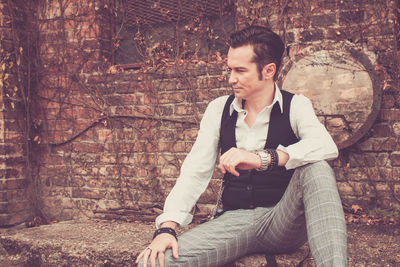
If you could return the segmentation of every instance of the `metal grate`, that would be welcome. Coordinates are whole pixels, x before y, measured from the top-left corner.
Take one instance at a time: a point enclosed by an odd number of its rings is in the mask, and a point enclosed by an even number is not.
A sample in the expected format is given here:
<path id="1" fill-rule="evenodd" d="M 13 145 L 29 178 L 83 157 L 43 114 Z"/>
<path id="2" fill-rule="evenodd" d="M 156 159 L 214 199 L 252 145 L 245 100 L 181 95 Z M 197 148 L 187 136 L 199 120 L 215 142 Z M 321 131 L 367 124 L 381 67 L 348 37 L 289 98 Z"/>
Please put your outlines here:
<path id="1" fill-rule="evenodd" d="M 115 29 L 116 34 L 114 38 L 118 44 L 115 50 L 115 62 L 119 64 L 129 64 L 133 62 L 142 62 L 147 56 L 147 48 L 151 47 L 156 44 L 163 50 L 163 56 L 172 58 L 177 56 L 177 53 L 184 53 L 179 55 L 185 57 L 189 57 L 193 55 L 197 57 L 205 57 L 213 51 L 226 52 L 226 38 L 235 28 L 235 15 L 234 0 L 117 0 L 115 3 L 116 12 Z M 159 50 L 153 50 L 157 54 Z"/>
<path id="2" fill-rule="evenodd" d="M 224 8 L 223 3 L 227 1 L 215 0 L 157 0 L 159 1 L 151 0 L 126 0 L 124 4 L 127 26 L 133 26 L 139 22 L 152 25 L 169 22 L 174 22 L 191 19 L 199 16 L 214 16 L 219 15 Z"/>

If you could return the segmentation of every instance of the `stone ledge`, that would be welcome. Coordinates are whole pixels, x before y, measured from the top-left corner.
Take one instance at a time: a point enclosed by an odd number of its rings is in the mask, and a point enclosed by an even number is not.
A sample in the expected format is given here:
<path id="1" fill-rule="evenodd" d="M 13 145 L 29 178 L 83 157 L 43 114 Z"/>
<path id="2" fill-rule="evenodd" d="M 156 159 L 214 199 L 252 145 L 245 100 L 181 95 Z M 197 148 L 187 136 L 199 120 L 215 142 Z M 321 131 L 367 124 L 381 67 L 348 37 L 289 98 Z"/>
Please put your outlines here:
<path id="1" fill-rule="evenodd" d="M 32 228 L 10 229 L 0 229 L 0 262 L 6 266 L 100 266 L 133 266 L 137 256 L 143 247 L 144 247 L 150 242 L 154 229 L 155 231 L 154 223 L 144 222 L 130 222 L 95 220 L 83 220 L 81 221 L 66 221 Z M 264 266 L 266 262 L 264 255 L 250 255 L 224 267 Z M 307 254 L 307 247 L 292 255 L 297 263 Z M 279 256 L 278 263 L 282 264 L 286 259 Z"/>
<path id="2" fill-rule="evenodd" d="M 144 222 L 130 222 L 95 220 L 83 220 L 81 221 L 66 221 L 32 228 L 8 229 L 0 229 L 0 266 L 26 267 L 49 266 L 134 266 L 134 262 L 141 249 L 150 242 L 154 228 L 154 223 Z M 392 264 L 400 264 L 398 251 L 400 242 L 399 228 L 388 228 L 384 231 L 377 227 L 370 229 L 366 226 L 348 226 L 349 240 L 349 262 L 356 266 L 393 266 Z M 306 245 L 293 254 L 277 255 L 278 266 L 294 266 L 306 259 L 301 266 L 314 266 L 312 258 L 307 256 L 308 250 Z M 243 258 L 225 267 L 265 266 L 266 262 L 263 255 L 252 255 Z M 388 251 L 390 256 L 384 255 L 379 255 L 383 250 Z M 369 249 L 373 250 L 375 254 L 372 260 Z"/>

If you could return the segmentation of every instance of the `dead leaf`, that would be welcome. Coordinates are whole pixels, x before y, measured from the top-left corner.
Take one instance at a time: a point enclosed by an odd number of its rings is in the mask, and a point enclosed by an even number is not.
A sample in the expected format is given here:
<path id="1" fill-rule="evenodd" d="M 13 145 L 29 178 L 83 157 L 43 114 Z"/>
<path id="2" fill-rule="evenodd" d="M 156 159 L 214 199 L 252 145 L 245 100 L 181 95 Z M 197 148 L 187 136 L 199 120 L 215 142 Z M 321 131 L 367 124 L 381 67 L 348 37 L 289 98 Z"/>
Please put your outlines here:
<path id="1" fill-rule="evenodd" d="M 113 65 L 109 67 L 106 72 L 108 74 L 116 74 L 122 72 L 122 68 L 118 66 L 114 65 Z"/>
<path id="2" fill-rule="evenodd" d="M 357 211 L 362 211 L 362 208 L 358 205 L 352 205 L 351 208 L 354 212 L 355 213 L 359 212 Z"/>

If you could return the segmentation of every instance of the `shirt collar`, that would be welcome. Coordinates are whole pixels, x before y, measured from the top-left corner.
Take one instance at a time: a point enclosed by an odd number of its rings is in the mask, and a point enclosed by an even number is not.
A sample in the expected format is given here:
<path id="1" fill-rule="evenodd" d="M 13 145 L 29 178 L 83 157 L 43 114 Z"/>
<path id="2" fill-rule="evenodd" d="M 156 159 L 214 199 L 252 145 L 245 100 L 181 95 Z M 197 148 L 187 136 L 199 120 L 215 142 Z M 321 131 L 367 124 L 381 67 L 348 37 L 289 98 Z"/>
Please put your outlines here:
<path id="1" fill-rule="evenodd" d="M 278 102 L 280 107 L 281 113 L 283 113 L 283 101 L 282 94 L 277 84 L 275 82 L 275 92 L 273 101 L 271 105 L 272 106 L 274 106 L 276 102 Z M 232 115 L 233 111 L 236 110 L 237 112 L 241 112 L 245 110 L 244 109 L 242 106 L 242 100 L 235 97 L 230 106 L 230 115 Z"/>

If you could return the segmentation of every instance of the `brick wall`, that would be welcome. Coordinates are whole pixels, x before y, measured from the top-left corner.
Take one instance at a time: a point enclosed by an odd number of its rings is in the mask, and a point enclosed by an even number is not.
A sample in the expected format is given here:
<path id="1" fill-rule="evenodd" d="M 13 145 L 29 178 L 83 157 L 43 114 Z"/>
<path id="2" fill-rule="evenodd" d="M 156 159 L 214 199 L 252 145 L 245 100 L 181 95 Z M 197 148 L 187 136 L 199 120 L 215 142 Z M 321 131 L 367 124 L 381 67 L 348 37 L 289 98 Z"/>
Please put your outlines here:
<path id="1" fill-rule="evenodd" d="M 160 205 L 163 201 L 179 173 L 179 168 L 185 156 L 190 150 L 196 136 L 198 123 L 209 99 L 224 94 L 226 83 L 221 77 L 222 72 L 221 67 L 207 64 L 199 66 L 182 66 L 178 69 L 167 69 L 149 73 L 129 72 L 118 74 L 91 74 L 84 85 L 103 91 L 102 99 L 107 105 L 109 114 L 94 113 L 87 108 L 79 112 L 79 121 L 84 120 L 82 129 L 94 121 L 98 122 L 77 139 L 67 145 L 53 146 L 52 152 L 44 152 L 39 173 L 42 184 L 42 194 L 45 198 L 45 204 L 53 216 L 76 216 L 77 210 L 91 216 L 110 216 L 110 210 L 137 210 L 142 207 Z M 62 128 L 50 137 L 54 139 L 72 137 L 73 133 L 67 136 Z M 181 68 L 187 69 L 191 74 L 189 82 L 181 73 Z M 215 184 L 210 190 L 217 189 Z M 57 209 L 61 205 L 66 209 Z M 211 85 L 215 90 L 208 90 Z M 202 201 L 207 202 L 205 196 Z"/>
<path id="2" fill-rule="evenodd" d="M 182 61 L 146 67 L 139 70 L 125 70 L 111 65 L 112 35 L 109 14 L 113 14 L 112 1 L 49 1 L 38 6 L 39 57 L 40 61 L 37 114 L 37 126 L 39 134 L 35 136 L 37 165 L 34 174 L 39 192 L 42 211 L 47 218 L 63 220 L 82 216 L 116 218 L 150 212 L 157 213 L 179 173 L 179 167 L 195 140 L 199 122 L 208 102 L 218 96 L 228 93 L 227 74 L 223 69 L 223 62 L 217 56 L 213 62 L 195 61 Z M 238 1 L 236 2 L 238 27 L 254 21 L 269 25 L 283 36 L 288 46 L 288 55 L 304 48 L 324 45 L 336 49 L 349 46 L 357 48 L 368 57 L 378 78 L 382 99 L 379 115 L 373 125 L 358 142 L 341 150 L 340 158 L 332 162 L 335 170 L 341 195 L 345 205 L 358 204 L 387 207 L 399 204 L 400 176 L 399 119 L 398 58 L 395 1 L 381 1 L 378 5 L 373 1 L 315 1 L 287 1 Z M 219 180 L 215 178 L 200 201 L 199 210 L 206 211 L 215 201 Z M 296 58 L 285 57 L 285 63 Z"/>
<path id="3" fill-rule="evenodd" d="M 12 28 L 23 25 L 22 15 L 24 11 L 14 6 L 9 6 L 7 1 L 0 1 L 0 76 L 0 155 L 0 226 L 5 226 L 17 224 L 28 220 L 32 218 L 33 212 L 30 183 L 27 173 L 26 151 L 26 136 L 24 116 L 25 107 L 21 98 L 21 90 L 25 89 L 20 81 L 17 70 L 21 70 L 20 66 L 23 62 L 22 55 L 24 46 L 18 46 L 21 35 L 15 31 L 13 36 Z M 17 16 L 13 24 L 12 22 L 12 16 Z"/>

